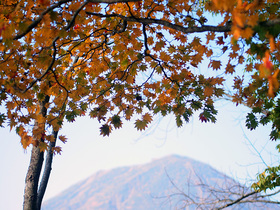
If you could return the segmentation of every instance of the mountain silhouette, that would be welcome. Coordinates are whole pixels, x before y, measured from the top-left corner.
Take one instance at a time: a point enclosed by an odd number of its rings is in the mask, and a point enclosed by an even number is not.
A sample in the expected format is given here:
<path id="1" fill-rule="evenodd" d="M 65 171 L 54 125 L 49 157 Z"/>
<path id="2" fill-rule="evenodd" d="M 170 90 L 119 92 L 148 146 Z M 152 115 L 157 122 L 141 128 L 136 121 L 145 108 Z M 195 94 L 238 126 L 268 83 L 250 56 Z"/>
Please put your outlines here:
<path id="1" fill-rule="evenodd" d="M 195 198 L 194 202 L 205 202 L 204 198 L 211 198 L 212 194 L 222 196 L 227 199 L 234 198 L 234 193 L 241 190 L 251 190 L 242 186 L 237 182 L 224 174 L 219 172 L 208 165 L 192 159 L 176 155 L 172 155 L 151 162 L 143 165 L 116 168 L 111 170 L 101 171 L 78 183 L 69 188 L 57 196 L 43 203 L 42 210 L 126 210 L 130 209 L 137 210 L 151 210 L 190 209 L 197 209 L 197 206 L 193 205 L 186 206 L 186 196 L 191 196 L 191 198 Z M 229 208 L 240 209 L 275 209 L 268 206 L 262 206 L 262 204 L 241 204 L 232 206 Z M 233 192 L 229 195 L 218 192 L 213 194 L 213 189 L 228 189 Z M 209 206 L 206 209 L 214 208 L 219 206 Z M 213 199 L 222 199 L 218 197 Z"/>

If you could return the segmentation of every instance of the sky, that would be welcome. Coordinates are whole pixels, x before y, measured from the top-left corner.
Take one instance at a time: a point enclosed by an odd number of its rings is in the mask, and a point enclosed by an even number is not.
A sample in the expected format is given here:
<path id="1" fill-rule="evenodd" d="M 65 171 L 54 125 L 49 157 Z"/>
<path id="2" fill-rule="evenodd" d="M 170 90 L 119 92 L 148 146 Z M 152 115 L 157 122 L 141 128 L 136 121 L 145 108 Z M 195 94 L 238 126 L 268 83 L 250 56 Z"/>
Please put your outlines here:
<path id="1" fill-rule="evenodd" d="M 196 114 L 187 125 L 177 129 L 173 116 L 168 116 L 164 118 L 156 116 L 150 128 L 144 132 L 139 132 L 134 128 L 133 121 L 123 124 L 123 128 L 113 131 L 109 137 L 103 137 L 99 135 L 100 124 L 95 120 L 85 117 L 79 118 L 73 123 L 66 123 L 60 133 L 67 136 L 68 141 L 65 145 L 61 143 L 63 154 L 54 156 L 53 168 L 44 199 L 45 200 L 57 195 L 64 190 L 98 171 L 111 169 L 117 167 L 148 163 L 153 160 L 174 154 L 189 157 L 207 164 L 245 184 L 249 184 L 256 174 L 264 169 L 267 165 L 276 165 L 280 160 L 275 148 L 277 143 L 269 140 L 270 126 L 260 127 L 253 131 L 249 131 L 245 126 L 245 117 L 248 109 L 241 105 L 237 106 L 228 101 L 221 100 L 216 103 L 216 107 L 219 111 L 216 123 L 201 123 Z M 0 152 L 0 209 L 11 210 L 22 209 L 25 177 L 30 159 L 30 149 L 24 150 L 21 145 L 19 137 L 7 128 L 0 128 L 1 143 Z M 200 69 L 207 69 L 204 63 Z"/>
<path id="2" fill-rule="evenodd" d="M 217 101 L 217 108 L 219 112 L 216 124 L 206 123 L 200 123 L 196 114 L 189 123 L 180 128 L 176 127 L 174 118 L 170 115 L 164 118 L 156 117 L 151 127 L 145 132 L 137 132 L 132 122 L 125 123 L 122 129 L 113 131 L 111 137 L 103 137 L 98 134 L 100 125 L 97 121 L 85 117 L 77 119 L 74 123 L 65 124 L 61 134 L 68 136 L 68 142 L 62 146 L 62 155 L 56 155 L 54 159 L 53 168 L 46 194 L 45 200 L 55 196 L 72 185 L 88 177 L 98 171 L 124 166 L 147 163 L 151 161 L 168 155 L 175 154 L 192 158 L 208 164 L 245 184 L 253 178 L 257 172 L 263 170 L 265 166 L 259 155 L 259 152 L 268 165 L 279 162 L 275 148 L 276 142 L 269 141 L 269 127 L 260 127 L 254 131 L 250 131 L 245 128 L 244 123 L 247 109 L 241 106 L 237 106 L 227 101 Z M 22 209 L 24 186 L 24 182 L 30 156 L 30 149 L 24 151 L 21 146 L 19 138 L 7 128 L 1 128 L 0 166 L 1 170 L 0 177 L 0 209 L 11 210 Z"/>

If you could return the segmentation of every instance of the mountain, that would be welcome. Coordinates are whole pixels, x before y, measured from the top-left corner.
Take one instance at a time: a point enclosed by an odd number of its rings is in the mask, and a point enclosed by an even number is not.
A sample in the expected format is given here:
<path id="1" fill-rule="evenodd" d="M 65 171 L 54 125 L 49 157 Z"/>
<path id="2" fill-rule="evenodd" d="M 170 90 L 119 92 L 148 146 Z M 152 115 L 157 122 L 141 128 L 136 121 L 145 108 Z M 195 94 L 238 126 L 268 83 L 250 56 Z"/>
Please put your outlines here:
<path id="1" fill-rule="evenodd" d="M 192 159 L 175 155 L 171 155 L 151 162 L 147 164 L 128 167 L 123 167 L 99 172 L 66 190 L 59 195 L 45 202 L 42 207 L 42 210 L 99 210 L 125 210 L 129 209 L 138 210 L 159 210 L 182 209 L 185 204 L 186 196 L 191 196 L 197 202 L 202 198 L 214 198 L 210 192 L 208 187 L 209 185 L 214 193 L 213 188 L 221 190 L 227 188 L 234 192 L 248 189 L 239 185 L 237 182 L 212 168 L 208 165 Z M 252 205 L 242 204 L 236 209 L 260 209 Z M 233 198 L 234 195 L 223 194 L 217 191 L 216 195 L 226 198 Z M 197 209 L 194 205 L 190 205 L 187 209 Z M 206 209 L 212 208 L 213 206 L 206 205 Z M 271 209 L 268 207 L 263 207 L 261 209 Z"/>

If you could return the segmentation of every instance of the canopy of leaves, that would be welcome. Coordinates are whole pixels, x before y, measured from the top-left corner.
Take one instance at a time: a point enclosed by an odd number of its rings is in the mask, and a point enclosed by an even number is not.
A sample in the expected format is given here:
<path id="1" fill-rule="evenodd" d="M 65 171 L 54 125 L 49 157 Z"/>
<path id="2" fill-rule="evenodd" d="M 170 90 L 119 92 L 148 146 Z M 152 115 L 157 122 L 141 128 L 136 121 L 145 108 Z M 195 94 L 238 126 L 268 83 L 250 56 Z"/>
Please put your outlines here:
<path id="1" fill-rule="evenodd" d="M 280 127 L 279 114 L 279 62 L 280 4 L 278 0 L 215 0 L 211 1 L 187 0 L 63 0 L 56 1 L 50 0 L 22 1 L 9 0 L 0 2 L 0 102 L 4 111 L 0 115 L 0 126 L 6 121 L 11 129 L 16 128 L 24 148 L 32 144 L 47 150 L 46 142 L 52 141 L 51 129 L 58 131 L 66 120 L 72 122 L 79 116 L 87 114 L 101 123 L 100 131 L 105 137 L 114 129 L 121 128 L 123 120 L 130 120 L 136 115 L 135 127 L 139 130 L 145 129 L 152 120 L 153 114 L 160 114 L 164 116 L 171 113 L 175 115 L 177 125 L 182 127 L 183 121 L 188 122 L 190 117 L 198 110 L 201 122 L 214 122 L 217 111 L 214 107 L 214 100 L 219 97 L 223 97 L 225 92 L 224 82 L 229 74 L 234 76 L 233 85 L 234 92 L 230 96 L 234 103 L 247 105 L 253 109 L 246 121 L 248 129 L 254 129 L 260 124 L 272 123 L 271 139 L 275 140 L 279 138 Z M 221 71 L 220 76 L 204 76 L 197 68 L 205 60 L 209 63 L 209 71 Z M 208 17 L 216 15 L 218 21 L 214 24 L 208 22 Z M 217 55 L 226 55 L 222 62 Z M 61 137 L 62 142 L 66 137 Z"/>

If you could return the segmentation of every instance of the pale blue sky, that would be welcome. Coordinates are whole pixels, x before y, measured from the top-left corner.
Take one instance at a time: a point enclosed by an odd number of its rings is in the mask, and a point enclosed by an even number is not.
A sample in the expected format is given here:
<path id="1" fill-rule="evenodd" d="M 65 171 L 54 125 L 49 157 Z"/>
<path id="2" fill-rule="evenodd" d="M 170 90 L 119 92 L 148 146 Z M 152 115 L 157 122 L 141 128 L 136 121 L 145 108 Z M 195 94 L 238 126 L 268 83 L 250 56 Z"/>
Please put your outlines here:
<path id="1" fill-rule="evenodd" d="M 99 136 L 99 129 L 100 125 L 94 120 L 86 118 L 80 118 L 74 123 L 65 125 L 62 133 L 68 136 L 68 142 L 63 147 L 63 152 L 61 156 L 55 156 L 52 174 L 50 180 L 45 199 L 49 198 L 56 195 L 68 187 L 100 170 L 109 169 L 120 166 L 147 163 L 153 159 L 160 158 L 167 155 L 176 154 L 189 157 L 209 164 L 216 169 L 236 178 L 240 178 L 242 182 L 246 179 L 257 174 L 258 168 L 263 169 L 264 165 L 246 139 L 244 135 L 249 139 L 261 153 L 269 165 L 273 161 L 278 161 L 278 158 L 268 153 L 271 152 L 276 154 L 275 150 L 276 142 L 272 142 L 268 140 L 269 128 L 259 128 L 255 131 L 248 131 L 244 126 L 244 118 L 246 113 L 246 109 L 239 106 L 237 107 L 229 102 L 221 101 L 217 104 L 219 111 L 217 124 L 209 124 L 201 123 L 197 120 L 197 116 L 192 119 L 190 123 L 181 128 L 176 128 L 174 119 L 170 116 L 163 119 L 156 119 L 151 129 L 143 133 L 137 132 L 132 123 L 125 123 L 122 129 L 114 131 L 110 137 L 103 137 Z M 10 210 L 21 209 L 22 207 L 25 173 L 27 169 L 30 155 L 30 149 L 26 152 L 22 149 L 17 136 L 6 129 L 1 128 L 0 132 L 2 139 L 0 150 L 0 209 Z"/>
<path id="2" fill-rule="evenodd" d="M 241 106 L 237 107 L 230 102 L 222 101 L 216 105 L 219 111 L 217 123 L 213 124 L 200 123 L 196 115 L 189 124 L 185 124 L 182 128 L 176 128 L 174 119 L 170 116 L 163 119 L 156 119 L 151 129 L 143 133 L 137 132 L 132 123 L 125 123 L 122 129 L 114 131 L 110 137 L 100 137 L 99 132 L 100 124 L 95 120 L 91 120 L 87 118 L 80 118 L 71 124 L 66 124 L 60 134 L 65 134 L 68 138 L 68 142 L 62 147 L 63 151 L 61 156 L 55 156 L 52 173 L 45 197 L 45 200 L 56 195 L 70 186 L 100 170 L 109 169 L 122 166 L 147 163 L 153 159 L 155 159 L 172 154 L 177 154 L 195 159 L 211 165 L 212 167 L 233 177 L 238 179 L 244 183 L 246 179 L 254 178 L 254 175 L 265 167 L 258 155 L 250 144 L 248 140 L 261 152 L 263 158 L 270 164 L 274 162 L 279 162 L 279 157 L 272 154 L 277 154 L 275 148 L 277 143 L 269 141 L 269 127 L 260 127 L 254 131 L 250 131 L 245 128 L 244 123 L 247 109 Z M 0 154 L 0 210 L 11 210 L 22 209 L 25 176 L 29 162 L 30 154 L 30 149 L 24 151 L 21 146 L 19 138 L 15 135 L 14 131 L 10 132 L 8 128 L 0 128 L 1 141 Z M 204 68 L 204 72 L 208 70 L 206 61 Z M 212 69 L 207 73 L 212 74 Z M 217 21 L 218 17 L 213 17 Z"/>

